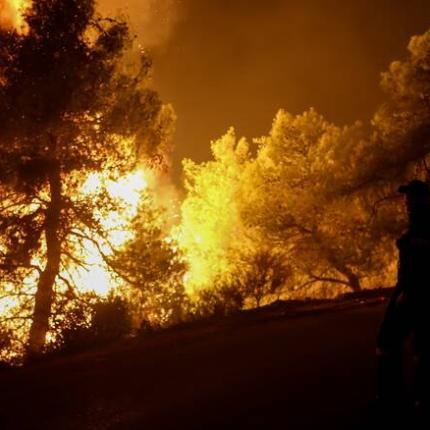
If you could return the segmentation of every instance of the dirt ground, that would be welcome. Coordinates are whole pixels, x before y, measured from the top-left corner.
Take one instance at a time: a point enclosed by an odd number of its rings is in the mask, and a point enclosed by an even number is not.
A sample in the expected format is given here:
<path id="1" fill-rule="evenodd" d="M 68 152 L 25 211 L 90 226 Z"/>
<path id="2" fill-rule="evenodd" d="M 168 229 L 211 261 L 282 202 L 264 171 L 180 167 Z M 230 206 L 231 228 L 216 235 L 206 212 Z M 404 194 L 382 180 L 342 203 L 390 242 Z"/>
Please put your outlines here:
<path id="1" fill-rule="evenodd" d="M 294 316 L 270 315 L 266 318 L 242 318 L 240 323 L 236 320 L 226 320 L 177 329 L 108 349 L 50 361 L 26 368 L 0 373 L 0 426 L 1 430 L 136 429 L 154 430 L 163 429 L 235 429 L 285 429 L 292 430 L 325 429 L 363 429 L 369 402 L 375 396 L 375 337 L 384 306 L 375 302 Z"/>

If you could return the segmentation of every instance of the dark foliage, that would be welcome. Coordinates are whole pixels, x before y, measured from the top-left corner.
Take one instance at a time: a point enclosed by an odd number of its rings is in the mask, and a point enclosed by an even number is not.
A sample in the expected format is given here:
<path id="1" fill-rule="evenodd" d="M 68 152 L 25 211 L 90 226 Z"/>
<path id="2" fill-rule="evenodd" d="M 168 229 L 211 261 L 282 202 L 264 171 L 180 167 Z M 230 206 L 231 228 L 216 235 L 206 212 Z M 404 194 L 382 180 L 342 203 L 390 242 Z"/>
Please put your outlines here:
<path id="1" fill-rule="evenodd" d="M 235 285 L 223 285 L 221 284 L 210 289 L 205 289 L 199 292 L 192 311 L 194 319 L 195 318 L 221 317 L 231 315 L 240 311 L 243 307 L 245 298 L 242 292 Z"/>
<path id="2" fill-rule="evenodd" d="M 122 339 L 131 333 L 131 320 L 127 303 L 121 297 L 110 296 L 105 299 L 97 299 L 92 303 L 83 303 L 77 304 L 68 312 L 62 326 L 59 322 L 57 337 L 54 344 L 50 347 L 50 353 L 61 354 L 66 354 L 83 351 L 115 342 Z"/>

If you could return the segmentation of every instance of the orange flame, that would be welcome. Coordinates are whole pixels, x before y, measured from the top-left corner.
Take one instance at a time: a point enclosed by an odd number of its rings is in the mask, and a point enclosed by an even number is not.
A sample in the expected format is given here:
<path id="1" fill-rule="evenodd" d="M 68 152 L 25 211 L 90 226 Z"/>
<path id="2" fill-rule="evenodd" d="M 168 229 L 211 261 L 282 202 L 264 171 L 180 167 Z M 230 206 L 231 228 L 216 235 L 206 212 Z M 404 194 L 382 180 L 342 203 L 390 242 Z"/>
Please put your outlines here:
<path id="1" fill-rule="evenodd" d="M 108 179 L 101 174 L 96 173 L 89 175 L 83 187 L 82 192 L 87 195 L 95 194 L 100 188 L 103 183 L 111 197 L 119 201 L 123 202 L 125 206 L 121 212 L 112 212 L 105 218 L 101 220 L 103 226 L 111 231 L 109 238 L 110 243 L 116 247 L 120 247 L 132 237 L 132 232 L 128 230 L 128 225 L 132 218 L 136 215 L 142 192 L 147 189 L 150 172 L 139 169 L 126 175 L 117 181 L 112 181 Z M 103 262 L 103 259 L 97 249 L 92 243 L 87 244 L 85 261 L 89 266 L 88 270 L 78 269 L 75 275 L 79 280 L 83 290 L 88 291 L 93 291 L 103 296 L 116 287 L 115 283 L 110 274 L 109 270 Z M 107 256 L 111 252 L 109 248 L 103 250 Z"/>
<path id="2" fill-rule="evenodd" d="M 25 15 L 25 11 L 29 8 L 31 4 L 31 0 L 0 0 L 0 26 L 8 29 L 12 29 L 16 31 L 20 34 L 25 34 L 28 30 L 24 15 Z"/>

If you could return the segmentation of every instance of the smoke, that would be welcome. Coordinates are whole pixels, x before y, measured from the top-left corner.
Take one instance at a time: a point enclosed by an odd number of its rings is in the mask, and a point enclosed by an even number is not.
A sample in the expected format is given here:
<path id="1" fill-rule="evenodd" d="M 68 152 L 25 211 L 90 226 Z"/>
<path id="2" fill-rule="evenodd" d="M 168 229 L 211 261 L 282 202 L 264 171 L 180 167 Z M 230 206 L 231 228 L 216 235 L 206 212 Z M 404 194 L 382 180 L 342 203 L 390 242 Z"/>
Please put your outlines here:
<path id="1" fill-rule="evenodd" d="M 165 44 L 171 36 L 175 27 L 179 20 L 183 11 L 183 2 L 180 0 L 127 0 L 123 1 L 113 0 L 99 0 L 98 10 L 104 15 L 124 15 L 130 20 L 133 33 L 134 31 L 144 45 L 148 47 L 159 47 Z"/>

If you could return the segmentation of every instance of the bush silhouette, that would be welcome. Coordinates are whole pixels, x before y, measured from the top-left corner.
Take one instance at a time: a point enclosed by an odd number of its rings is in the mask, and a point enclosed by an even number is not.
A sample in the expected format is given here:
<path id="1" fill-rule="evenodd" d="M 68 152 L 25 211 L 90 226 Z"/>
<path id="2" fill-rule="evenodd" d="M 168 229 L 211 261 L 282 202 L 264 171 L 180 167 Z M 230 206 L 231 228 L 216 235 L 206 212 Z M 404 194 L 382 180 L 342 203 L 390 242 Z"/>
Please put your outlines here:
<path id="1" fill-rule="evenodd" d="M 52 348 L 52 352 L 66 354 L 85 350 L 100 346 L 106 345 L 119 340 L 123 338 L 131 332 L 131 319 L 127 303 L 125 300 L 119 297 L 109 296 L 108 298 L 102 299 L 98 298 L 95 302 L 89 305 L 81 304 L 76 306 L 68 315 L 68 326 L 59 329 L 57 340 Z"/>

